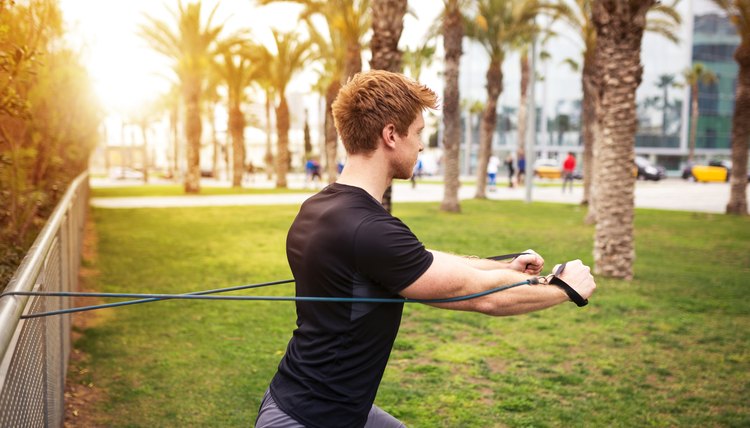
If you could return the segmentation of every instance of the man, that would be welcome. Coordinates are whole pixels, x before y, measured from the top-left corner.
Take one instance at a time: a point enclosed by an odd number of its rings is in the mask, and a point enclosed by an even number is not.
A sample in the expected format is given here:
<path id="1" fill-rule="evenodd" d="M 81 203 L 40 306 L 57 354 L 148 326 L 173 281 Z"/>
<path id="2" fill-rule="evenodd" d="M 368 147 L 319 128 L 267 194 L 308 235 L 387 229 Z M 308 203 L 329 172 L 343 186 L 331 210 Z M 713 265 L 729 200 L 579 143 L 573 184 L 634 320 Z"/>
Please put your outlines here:
<path id="1" fill-rule="evenodd" d="M 576 160 L 575 156 L 573 152 L 569 152 L 566 158 L 563 163 L 563 172 L 562 170 L 563 179 L 562 190 L 564 194 L 567 185 L 569 185 L 569 190 L 572 194 L 573 188 L 574 173 L 576 166 Z"/>
<path id="2" fill-rule="evenodd" d="M 355 76 L 340 91 L 333 105 L 334 120 L 347 152 L 347 162 L 338 180 L 304 203 L 288 234 L 287 257 L 296 281 L 297 296 L 371 297 L 427 299 L 461 296 L 527 280 L 541 272 L 544 262 L 541 256 L 530 251 L 508 263 L 462 257 L 425 249 L 405 224 L 386 211 L 379 202 L 393 178 L 409 179 L 422 149 L 423 109 L 436 108 L 437 97 L 430 89 L 399 74 L 382 71 L 369 71 Z M 256 427 L 403 427 L 401 423 L 373 403 L 400 324 L 403 303 L 297 302 L 297 327 L 262 403 Z M 473 311 L 499 316 L 524 313 L 549 307 L 567 301 L 569 295 L 556 285 L 521 285 L 480 298 L 458 302 L 433 304 L 440 308 Z M 578 260 L 568 262 L 560 277 L 585 299 L 593 293 L 595 285 L 588 268 Z"/>

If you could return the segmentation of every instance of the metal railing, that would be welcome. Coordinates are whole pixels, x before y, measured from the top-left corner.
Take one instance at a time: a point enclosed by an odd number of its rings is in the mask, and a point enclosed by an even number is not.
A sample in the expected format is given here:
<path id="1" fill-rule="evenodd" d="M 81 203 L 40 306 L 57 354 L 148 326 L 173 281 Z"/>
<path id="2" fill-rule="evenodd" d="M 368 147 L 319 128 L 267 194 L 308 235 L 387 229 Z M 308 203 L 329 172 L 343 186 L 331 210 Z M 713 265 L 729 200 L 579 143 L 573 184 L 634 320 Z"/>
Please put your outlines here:
<path id="1" fill-rule="evenodd" d="M 19 427 L 62 426 L 65 412 L 64 399 L 65 378 L 71 344 L 70 335 L 71 328 L 69 315 L 22 319 L 22 315 L 48 310 L 62 309 L 70 306 L 70 299 L 17 296 L 4 296 L 0 301 L 0 427 Z M 7 286 L 5 291 L 76 291 L 81 257 L 84 226 L 89 194 L 88 173 L 83 173 L 73 181 Z"/>

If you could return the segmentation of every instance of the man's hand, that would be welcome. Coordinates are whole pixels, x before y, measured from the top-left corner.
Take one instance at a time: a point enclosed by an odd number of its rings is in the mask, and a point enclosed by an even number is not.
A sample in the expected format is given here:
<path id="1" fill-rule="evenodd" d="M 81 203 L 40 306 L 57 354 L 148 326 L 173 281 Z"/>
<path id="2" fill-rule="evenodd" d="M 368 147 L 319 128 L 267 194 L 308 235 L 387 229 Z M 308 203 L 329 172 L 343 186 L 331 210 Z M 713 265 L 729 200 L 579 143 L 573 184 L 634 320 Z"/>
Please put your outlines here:
<path id="1" fill-rule="evenodd" d="M 532 249 L 529 249 L 524 252 L 529 254 L 521 255 L 512 260 L 508 265 L 509 268 L 529 275 L 539 275 L 544 267 L 544 259 Z"/>
<path id="2" fill-rule="evenodd" d="M 593 276 L 591 275 L 589 267 L 583 264 L 581 260 L 574 260 L 566 263 L 565 269 L 559 277 L 569 285 L 585 299 L 588 299 L 593 293 L 596 287 Z M 559 264 L 554 267 L 553 272 L 556 272 L 560 265 Z"/>

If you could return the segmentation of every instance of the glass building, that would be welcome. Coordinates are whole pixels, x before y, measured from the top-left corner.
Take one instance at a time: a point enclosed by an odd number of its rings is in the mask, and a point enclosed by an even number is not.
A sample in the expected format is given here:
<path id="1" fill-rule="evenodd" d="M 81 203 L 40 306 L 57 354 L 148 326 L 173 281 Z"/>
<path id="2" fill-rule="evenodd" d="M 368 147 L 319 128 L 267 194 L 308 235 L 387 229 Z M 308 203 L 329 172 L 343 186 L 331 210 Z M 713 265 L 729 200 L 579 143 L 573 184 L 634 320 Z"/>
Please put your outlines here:
<path id="1" fill-rule="evenodd" d="M 708 85 L 699 84 L 698 103 L 699 116 L 696 135 L 696 152 L 709 155 L 721 153 L 723 149 L 729 149 L 731 145 L 731 126 L 737 80 L 738 66 L 733 57 L 735 51 L 740 41 L 735 28 L 726 17 L 715 14 L 695 16 L 694 23 L 692 54 L 692 63 L 702 63 L 718 77 L 717 83 Z"/>

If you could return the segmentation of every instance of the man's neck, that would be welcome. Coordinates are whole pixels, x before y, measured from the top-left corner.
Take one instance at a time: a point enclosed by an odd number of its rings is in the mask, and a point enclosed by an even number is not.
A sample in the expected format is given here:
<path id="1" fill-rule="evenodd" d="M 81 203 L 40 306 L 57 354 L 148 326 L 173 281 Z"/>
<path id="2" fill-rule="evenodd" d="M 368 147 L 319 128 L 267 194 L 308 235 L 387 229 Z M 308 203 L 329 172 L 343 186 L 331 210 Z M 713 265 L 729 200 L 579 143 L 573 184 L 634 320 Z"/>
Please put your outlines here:
<path id="1" fill-rule="evenodd" d="M 387 187 L 391 184 L 392 180 L 387 162 L 382 158 L 382 153 L 376 151 L 375 153 L 364 155 L 350 155 L 347 160 L 343 170 L 336 183 L 358 187 L 363 189 L 378 201 L 382 201 L 383 196 Z"/>

